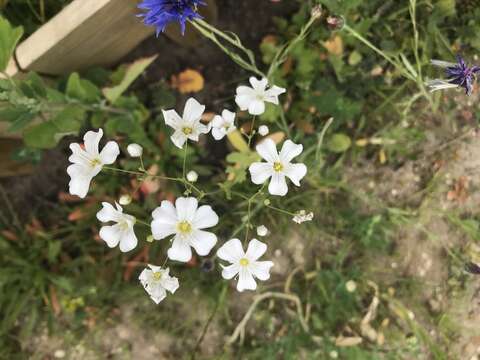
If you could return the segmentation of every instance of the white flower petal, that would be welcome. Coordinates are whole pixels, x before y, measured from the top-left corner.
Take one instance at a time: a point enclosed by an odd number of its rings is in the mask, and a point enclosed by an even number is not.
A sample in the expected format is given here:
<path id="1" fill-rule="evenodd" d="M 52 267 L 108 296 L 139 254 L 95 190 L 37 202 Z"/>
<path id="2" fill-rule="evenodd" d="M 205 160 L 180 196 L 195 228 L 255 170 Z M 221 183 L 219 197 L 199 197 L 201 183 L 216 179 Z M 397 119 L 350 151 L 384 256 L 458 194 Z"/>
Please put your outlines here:
<path id="1" fill-rule="evenodd" d="M 249 80 L 249 81 L 253 88 L 254 89 L 258 92 L 261 93 L 265 92 L 265 90 L 268 84 L 268 79 L 264 78 L 263 78 L 259 80 L 258 79 L 254 77 L 250 77 Z"/>
<path id="2" fill-rule="evenodd" d="M 172 246 L 168 251 L 168 257 L 172 260 L 174 260 L 182 262 L 187 262 L 191 259 L 192 255 L 191 249 L 190 246 L 186 240 L 181 238 L 178 236 L 176 236 L 173 241 Z"/>
<path id="3" fill-rule="evenodd" d="M 218 216 L 209 205 L 204 205 L 199 207 L 194 216 L 192 224 L 194 228 L 199 229 L 203 229 L 212 227 L 218 224 L 219 219 Z"/>
<path id="4" fill-rule="evenodd" d="M 128 252 L 136 248 L 138 241 L 136 236 L 132 226 L 132 228 L 126 231 L 123 231 L 120 241 L 120 251 L 123 252 Z"/>
<path id="5" fill-rule="evenodd" d="M 245 256 L 250 262 L 254 262 L 258 259 L 265 253 L 267 249 L 267 245 L 264 243 L 256 239 L 252 239 L 249 243 L 247 251 Z"/>
<path id="6" fill-rule="evenodd" d="M 117 143 L 113 141 L 109 141 L 102 150 L 99 155 L 102 164 L 109 165 L 114 163 L 120 153 L 119 147 Z"/>
<path id="7" fill-rule="evenodd" d="M 147 284 L 149 273 L 153 272 L 152 271 L 146 268 L 141 272 L 141 273 L 138 278 L 143 286 L 144 288 L 148 285 Z M 151 265 L 147 265 L 150 267 L 151 267 Z"/>
<path id="8" fill-rule="evenodd" d="M 288 191 L 288 187 L 286 183 L 285 177 L 284 173 L 274 172 L 270 181 L 269 188 L 268 186 L 269 193 L 273 195 L 284 196 L 286 195 Z"/>
<path id="9" fill-rule="evenodd" d="M 242 111 L 244 111 L 248 109 L 250 104 L 256 97 L 255 91 L 251 88 L 246 86 L 241 86 L 237 88 L 237 94 L 235 98 L 236 103 Z"/>
<path id="10" fill-rule="evenodd" d="M 249 265 L 249 269 L 256 278 L 263 281 L 268 280 L 270 277 L 270 271 L 271 267 L 275 264 L 271 261 L 257 261 Z"/>
<path id="11" fill-rule="evenodd" d="M 231 263 L 238 263 L 240 259 L 245 256 L 241 242 L 239 239 L 231 239 L 224 244 L 219 248 L 217 252 L 217 256 L 221 259 L 227 261 Z"/>
<path id="12" fill-rule="evenodd" d="M 190 240 L 190 245 L 194 248 L 198 255 L 203 256 L 208 255 L 217 242 L 217 238 L 215 234 L 205 231 L 201 230 L 197 230 L 192 233 Z"/>
<path id="13" fill-rule="evenodd" d="M 96 215 L 97 219 L 102 222 L 116 221 L 117 223 L 120 218 L 119 213 L 110 203 L 106 202 L 102 202 L 102 208 Z"/>
<path id="14" fill-rule="evenodd" d="M 74 163 L 88 167 L 90 166 L 90 161 L 92 156 L 82 149 L 80 145 L 77 143 L 73 143 L 69 146 L 72 153 L 68 160 L 73 163 Z"/>
<path id="15" fill-rule="evenodd" d="M 162 110 L 163 116 L 166 124 L 176 130 L 178 130 L 183 122 L 183 120 L 175 110 Z"/>
<path id="16" fill-rule="evenodd" d="M 285 167 L 283 171 L 286 177 L 288 177 L 296 186 L 300 186 L 300 180 L 305 176 L 307 172 L 307 167 L 303 164 L 299 163 L 297 164 L 289 164 Z"/>
<path id="17" fill-rule="evenodd" d="M 271 163 L 267 163 L 255 162 L 257 163 L 252 163 L 249 168 L 249 171 L 251 175 L 251 179 L 253 183 L 259 185 L 259 184 L 263 184 L 268 178 L 272 176 L 274 172 L 273 167 Z"/>
<path id="18" fill-rule="evenodd" d="M 222 117 L 226 123 L 231 124 L 233 125 L 236 115 L 236 113 L 228 110 L 229 109 L 224 109 L 222 112 Z"/>
<path id="19" fill-rule="evenodd" d="M 239 272 L 240 270 L 240 266 L 237 264 L 232 264 L 228 266 L 222 266 L 222 277 L 225 279 L 229 280 L 236 276 Z"/>
<path id="20" fill-rule="evenodd" d="M 167 268 L 162 276 L 161 285 L 172 294 L 179 288 L 179 283 L 178 278 L 169 276 L 169 269 Z"/>
<path id="21" fill-rule="evenodd" d="M 155 286 L 153 287 L 148 289 L 147 291 L 149 294 L 152 300 L 157 304 L 159 304 L 166 296 L 166 291 L 163 287 L 159 286 Z"/>
<path id="22" fill-rule="evenodd" d="M 266 139 L 262 141 L 256 146 L 256 150 L 262 158 L 266 160 L 267 162 L 272 163 L 280 161 L 275 142 L 271 139 Z"/>
<path id="23" fill-rule="evenodd" d="M 185 198 L 187 197 L 180 197 L 176 199 L 175 205 L 177 213 L 177 217 L 179 221 L 187 221 L 191 223 L 195 217 L 198 205 L 198 202 L 196 198 L 191 197 Z"/>
<path id="24" fill-rule="evenodd" d="M 158 220 L 154 220 L 151 224 L 152 232 L 154 239 L 159 240 L 163 239 L 167 237 L 176 233 L 176 230 L 175 225 L 168 224 L 162 223 Z"/>
<path id="25" fill-rule="evenodd" d="M 212 134 L 214 138 L 214 139 L 218 141 L 224 138 L 226 134 L 226 132 L 224 128 L 213 127 L 212 130 Z"/>
<path id="26" fill-rule="evenodd" d="M 248 112 L 252 115 L 260 115 L 264 113 L 265 111 L 265 105 L 264 101 L 257 99 L 253 99 L 255 100 L 251 101 L 248 107 Z"/>
<path id="27" fill-rule="evenodd" d="M 96 155 L 98 155 L 99 151 L 99 143 L 103 135 L 103 130 L 98 128 L 98 132 L 90 131 L 87 132 L 84 136 L 84 143 L 85 149 L 88 153 Z"/>
<path id="28" fill-rule="evenodd" d="M 273 86 L 273 87 L 266 91 L 265 94 L 265 98 L 264 96 L 265 101 L 278 105 L 279 103 L 279 101 L 278 96 L 286 92 L 286 89 L 278 87 L 279 86 Z"/>
<path id="29" fill-rule="evenodd" d="M 282 148 L 279 154 L 279 157 L 282 163 L 287 163 L 291 162 L 291 160 L 302 153 L 303 149 L 303 145 L 294 143 L 290 140 L 286 140 L 283 144 Z"/>
<path id="30" fill-rule="evenodd" d="M 117 246 L 121 240 L 122 230 L 121 226 L 118 224 L 114 224 L 116 225 L 108 226 L 103 226 L 100 230 L 99 235 L 101 239 L 105 241 L 110 248 L 113 248 Z"/>
<path id="31" fill-rule="evenodd" d="M 176 130 L 172 136 L 170 137 L 175 146 L 176 146 L 181 149 L 183 149 L 183 146 L 188 139 L 186 135 L 180 130 Z"/>
<path id="32" fill-rule="evenodd" d="M 96 174 L 96 171 L 90 172 L 84 166 L 76 164 L 72 164 L 67 168 L 67 172 L 71 179 L 69 183 L 69 192 L 70 194 L 79 196 L 81 198 L 85 198 L 88 193 L 91 181 Z"/>
<path id="33" fill-rule="evenodd" d="M 197 100 L 193 98 L 189 98 L 186 103 L 184 110 L 183 116 L 183 120 L 187 123 L 192 123 L 198 120 L 202 117 L 202 115 L 205 110 L 205 106 L 200 104 Z"/>
<path id="34" fill-rule="evenodd" d="M 247 269 L 246 267 L 241 267 L 239 274 L 239 277 L 237 285 L 237 289 L 240 293 L 241 292 L 245 290 L 255 290 L 257 286 L 257 285 L 252 275 Z"/>

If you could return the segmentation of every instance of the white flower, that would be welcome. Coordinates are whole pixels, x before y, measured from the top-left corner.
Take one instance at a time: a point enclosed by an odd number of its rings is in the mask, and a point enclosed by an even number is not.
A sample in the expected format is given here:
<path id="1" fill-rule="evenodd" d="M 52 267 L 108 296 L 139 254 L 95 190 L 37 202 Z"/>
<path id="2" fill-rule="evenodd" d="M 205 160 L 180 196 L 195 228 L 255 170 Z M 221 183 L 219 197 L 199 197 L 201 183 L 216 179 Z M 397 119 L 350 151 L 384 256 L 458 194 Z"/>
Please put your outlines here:
<path id="1" fill-rule="evenodd" d="M 258 226 L 256 230 L 257 231 L 257 235 L 263 237 L 267 235 L 268 233 L 269 232 L 267 227 L 263 225 L 259 226 Z"/>
<path id="2" fill-rule="evenodd" d="M 204 256 L 208 255 L 217 242 L 217 238 L 215 234 L 201 230 L 215 226 L 219 220 L 217 215 L 210 206 L 204 205 L 198 208 L 198 200 L 192 197 L 180 197 L 175 201 L 175 206 L 169 201 L 162 201 L 161 206 L 156 208 L 152 214 L 154 220 L 151 222 L 152 234 L 156 240 L 160 240 L 174 234 L 172 247 L 168 251 L 168 257 L 173 260 L 184 262 L 188 262 L 192 256 L 191 247 L 193 247 L 199 256 Z"/>
<path id="3" fill-rule="evenodd" d="M 98 128 L 98 132 L 88 131 L 84 136 L 84 149 L 79 143 L 73 143 L 69 146 L 73 154 L 69 157 L 69 161 L 74 163 L 67 167 L 67 172 L 71 179 L 69 183 L 69 193 L 83 198 L 87 195 L 91 181 L 102 169 L 103 166 L 113 164 L 120 152 L 117 142 L 112 141 L 108 142 L 100 153 L 99 150 L 99 142 L 103 135 L 103 130 Z"/>
<path id="4" fill-rule="evenodd" d="M 189 98 L 186 103 L 183 114 L 181 118 L 175 110 L 162 111 L 166 124 L 174 129 L 175 131 L 171 138 L 172 142 L 179 148 L 183 148 L 183 146 L 188 139 L 195 141 L 199 141 L 199 135 L 208 133 L 210 131 L 210 127 L 205 125 L 200 122 L 202 115 L 205 110 L 205 106 L 200 104 L 198 101 L 193 98 Z"/>
<path id="5" fill-rule="evenodd" d="M 220 140 L 224 138 L 228 134 L 232 132 L 236 129 L 234 122 L 236 114 L 235 113 L 225 109 L 222 113 L 222 115 L 216 115 L 213 119 L 211 124 L 212 126 L 212 134 L 215 140 Z"/>
<path id="6" fill-rule="evenodd" d="M 274 86 L 267 90 L 268 80 L 265 78 L 259 80 L 252 76 L 249 80 L 252 87 L 244 86 L 239 86 L 236 91 L 235 101 L 242 111 L 248 110 L 251 115 L 262 115 L 265 111 L 265 102 L 269 102 L 278 105 L 279 103 L 278 96 L 286 92 L 286 89 Z"/>
<path id="7" fill-rule="evenodd" d="M 256 239 L 252 239 L 249 243 L 246 253 L 243 250 L 242 244 L 239 239 L 231 239 L 224 244 L 217 252 L 217 256 L 221 259 L 232 263 L 228 266 L 223 266 L 222 277 L 226 279 L 232 279 L 238 274 L 237 290 L 241 292 L 246 289 L 251 290 L 255 290 L 257 286 L 255 278 L 264 281 L 270 279 L 270 269 L 274 264 L 270 261 L 256 261 L 267 251 L 267 245 L 261 242 Z"/>
<path id="8" fill-rule="evenodd" d="M 143 148 L 138 144 L 132 143 L 127 146 L 127 151 L 130 156 L 135 158 L 136 157 L 141 157 L 143 153 Z"/>
<path id="9" fill-rule="evenodd" d="M 268 126 L 264 125 L 261 125 L 258 130 L 258 132 L 261 136 L 265 136 L 269 134 L 269 130 Z"/>
<path id="10" fill-rule="evenodd" d="M 314 215 L 313 212 L 311 212 L 307 214 L 305 210 L 301 210 L 293 217 L 293 221 L 299 224 L 301 224 L 301 223 L 313 220 Z"/>
<path id="11" fill-rule="evenodd" d="M 169 268 L 163 269 L 161 267 L 148 264 L 149 268 L 145 268 L 140 274 L 139 279 L 144 288 L 154 302 L 158 305 L 166 296 L 166 290 L 173 294 L 179 287 L 179 283 L 177 278 L 169 276 Z"/>
<path id="12" fill-rule="evenodd" d="M 114 222 L 117 224 L 103 226 L 100 230 L 99 235 L 107 244 L 111 248 L 116 247 L 119 243 L 121 252 L 126 252 L 133 250 L 137 245 L 138 241 L 133 229 L 136 221 L 135 217 L 123 213 L 122 207 L 116 203 L 116 209 L 110 204 L 106 202 L 101 203 L 103 207 L 96 215 L 97 219 L 102 222 Z"/>
<path id="13" fill-rule="evenodd" d="M 186 176 L 187 180 L 192 183 L 196 182 L 198 179 L 198 173 L 192 170 L 188 172 Z"/>
<path id="14" fill-rule="evenodd" d="M 300 186 L 300 180 L 307 174 L 307 168 L 303 163 L 293 164 L 290 162 L 296 156 L 300 155 L 303 150 L 303 145 L 298 145 L 289 140 L 285 141 L 279 154 L 273 140 L 266 139 L 256 146 L 256 150 L 259 154 L 266 162 L 256 162 L 251 164 L 249 168 L 253 184 L 261 184 L 271 177 L 271 180 L 268 189 L 270 194 L 283 196 L 287 194 L 288 189 L 285 177 L 288 177 L 296 186 Z"/>

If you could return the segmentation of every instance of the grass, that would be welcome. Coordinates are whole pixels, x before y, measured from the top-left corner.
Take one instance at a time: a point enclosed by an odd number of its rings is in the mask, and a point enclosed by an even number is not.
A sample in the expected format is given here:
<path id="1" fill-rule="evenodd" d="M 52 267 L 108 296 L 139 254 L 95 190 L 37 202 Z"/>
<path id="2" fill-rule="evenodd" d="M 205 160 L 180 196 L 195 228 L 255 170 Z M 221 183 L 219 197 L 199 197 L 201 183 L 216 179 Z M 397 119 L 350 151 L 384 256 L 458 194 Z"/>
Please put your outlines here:
<path id="1" fill-rule="evenodd" d="M 45 323 L 55 337 L 65 334 L 63 346 L 74 347 L 77 338 L 90 340 L 92 352 L 104 357 L 106 344 L 92 342 L 92 336 L 101 337 L 110 330 L 100 325 L 126 322 L 118 313 L 132 312 L 127 323 L 153 342 L 157 332 L 174 339 L 173 355 L 183 358 L 314 359 L 357 359 L 462 358 L 452 350 L 460 331 L 447 306 L 435 314 L 425 305 L 424 290 L 441 286 L 432 279 L 415 276 L 402 257 L 411 255 L 401 252 L 402 236 L 417 236 L 412 252 L 437 247 L 443 235 L 430 221 L 438 216 L 463 235 L 455 237 L 456 249 L 441 245 L 448 256 L 433 260 L 447 264 L 449 280 L 456 283 L 442 290 L 447 298 L 453 288 L 458 296 L 469 283 L 461 269 L 467 254 L 460 250 L 467 244 L 478 243 L 478 209 L 466 214 L 461 204 L 458 211 L 439 211 L 444 194 L 443 175 L 427 168 L 434 156 L 465 140 L 458 129 L 475 125 L 471 122 L 454 122 L 460 103 L 427 93 L 423 81 L 434 74 L 428 63 L 431 58 L 451 59 L 456 51 L 472 55 L 480 46 L 469 34 L 480 18 L 480 11 L 466 11 L 473 1 L 367 1 L 306 1 L 291 19 L 276 19 L 275 43 L 264 40 L 259 48 L 265 67 L 275 60 L 276 44 L 293 39 L 308 22 L 310 5 L 322 3 L 329 15 L 343 15 L 347 26 L 335 32 L 319 21 L 290 52 L 269 74 L 278 84 L 288 87 L 291 98 L 285 116 L 295 141 L 302 142 L 306 150 L 302 159 L 309 167 L 308 186 L 285 200 L 272 199 L 272 206 L 293 209 L 312 209 L 316 220 L 294 228 L 290 218 L 261 212 L 252 217 L 254 224 L 266 224 L 272 233 L 268 240 L 278 271 L 258 294 L 238 294 L 220 278 L 218 269 L 209 269 L 213 258 L 186 266 L 172 265 L 172 269 L 182 280 L 182 289 L 159 307 L 154 307 L 137 283 L 138 269 L 134 262 L 159 262 L 167 244 L 153 246 L 143 254 L 141 248 L 128 258 L 92 240 L 96 233 L 95 206 L 66 202 L 49 214 L 34 214 L 42 224 L 28 220 L 26 228 L 3 193 L 4 206 L 0 210 L 0 304 L 0 357 L 11 358 L 20 351 L 31 351 L 32 338 L 40 325 Z M 25 25 L 30 33 L 66 3 L 62 2 L 8 2 L 2 11 L 13 23 Z M 225 201 L 213 204 L 226 218 L 217 231 L 222 239 L 228 237 L 247 213 L 248 201 L 240 202 L 234 213 Z M 120 179 L 101 175 L 95 194 L 100 197 L 116 195 L 113 190 L 130 184 Z M 168 173 L 182 168 L 180 155 L 168 147 L 155 162 Z M 419 165 L 421 179 L 397 179 L 406 164 Z M 146 215 L 157 203 L 155 196 L 146 197 L 142 206 L 129 208 L 135 215 Z M 284 119 L 271 108 L 259 120 L 274 127 Z M 204 178 L 217 180 L 218 165 L 209 164 L 202 168 Z M 151 139 L 163 129 L 160 119 L 145 126 Z M 77 221 L 60 220 L 79 210 L 85 215 Z M 235 186 L 249 194 L 255 189 L 244 182 Z M 205 151 L 192 151 L 190 160 L 206 157 Z M 412 188 L 400 199 L 391 192 Z M 352 293 L 345 284 L 352 280 L 358 285 Z M 251 314 L 242 328 L 237 328 L 245 314 Z M 262 195 L 252 206 L 263 207 Z M 436 138 L 433 148 L 427 143 L 432 136 Z M 125 161 L 124 168 L 134 168 L 135 164 Z M 138 88 L 139 99 L 149 97 Z M 179 194 L 178 186 L 166 190 Z M 252 303 L 264 296 L 249 313 Z M 162 104 L 153 103 L 150 108 L 162 108 Z M 225 346 L 236 332 L 235 342 Z M 128 358 L 128 346 L 120 351 Z M 174 92 L 161 88 L 170 98 Z"/>

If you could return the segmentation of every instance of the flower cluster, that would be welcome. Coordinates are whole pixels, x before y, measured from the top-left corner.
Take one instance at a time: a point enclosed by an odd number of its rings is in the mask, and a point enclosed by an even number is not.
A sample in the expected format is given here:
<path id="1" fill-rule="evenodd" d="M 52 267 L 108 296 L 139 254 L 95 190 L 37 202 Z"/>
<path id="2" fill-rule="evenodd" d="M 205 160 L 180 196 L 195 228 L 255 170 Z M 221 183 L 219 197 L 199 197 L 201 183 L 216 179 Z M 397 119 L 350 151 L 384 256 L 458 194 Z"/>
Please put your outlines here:
<path id="1" fill-rule="evenodd" d="M 167 291 L 173 294 L 179 287 L 178 279 L 170 275 L 169 268 L 165 266 L 168 260 L 186 263 L 191 260 L 194 252 L 199 256 L 209 256 L 219 241 L 212 229 L 219 223 L 219 217 L 211 206 L 198 203 L 199 199 L 187 195 L 179 197 L 173 202 L 165 199 L 152 213 L 150 223 L 137 220 L 133 215 L 125 213 L 121 205 L 129 205 L 133 197 L 123 194 L 115 204 L 104 202 L 96 217 L 103 225 L 98 236 L 111 248 L 119 246 L 120 252 L 129 252 L 137 247 L 138 241 L 134 228 L 137 223 L 149 226 L 152 234 L 147 241 L 170 241 L 163 267 L 150 264 L 140 275 L 139 280 L 152 299 L 157 304 L 166 297 Z M 304 164 L 291 162 L 303 152 L 303 146 L 286 139 L 279 152 L 274 141 L 267 137 L 260 140 L 255 149 L 263 162 L 253 162 L 249 168 L 252 183 L 263 186 L 256 194 L 260 193 L 269 180 L 268 191 L 271 195 L 284 196 L 288 193 L 287 178 L 297 187 L 308 171 Z M 226 241 L 216 252 L 217 257 L 230 265 L 222 264 L 222 276 L 226 279 L 238 278 L 237 291 L 256 290 L 257 280 L 265 281 L 269 279 L 273 262 L 258 260 L 267 252 L 267 244 L 255 239 L 250 240 L 246 249 L 250 216 L 249 212 L 245 227 L 245 244 L 236 238 Z M 83 144 L 74 143 L 70 146 L 72 153 L 69 159 L 72 163 L 67 170 L 71 178 L 70 193 L 83 197 L 87 195 L 92 179 L 105 168 L 114 171 L 123 170 L 105 166 L 114 164 L 120 152 L 118 144 L 110 140 L 100 152 L 99 147 L 103 132 L 101 128 L 96 132 L 90 131 L 85 134 Z M 201 135 L 212 133 L 214 140 L 220 140 L 236 130 L 236 113 L 226 109 L 209 123 L 201 122 L 206 107 L 191 97 L 186 103 L 182 116 L 172 109 L 163 111 L 165 123 L 173 129 L 171 142 L 179 148 L 185 148 L 189 141 L 198 141 Z M 262 114 L 265 110 L 265 102 L 279 104 L 278 96 L 286 91 L 276 86 L 269 87 L 267 79 L 250 78 L 251 87 L 239 86 L 235 100 L 241 110 L 247 110 L 253 116 Z M 137 144 L 129 144 L 125 152 L 131 157 L 140 159 L 141 164 L 139 176 L 144 180 L 150 176 L 143 167 L 143 148 Z M 178 181 L 191 189 L 199 174 L 192 170 L 187 173 L 184 160 L 183 178 L 165 178 Z M 305 212 L 291 213 L 270 207 L 294 216 L 293 220 L 298 223 L 311 220 L 314 214 Z M 260 125 L 257 131 L 253 128 L 248 136 L 248 145 L 256 133 L 266 137 L 270 130 L 264 125 Z M 258 236 L 268 236 L 269 230 L 264 225 L 256 227 Z"/>

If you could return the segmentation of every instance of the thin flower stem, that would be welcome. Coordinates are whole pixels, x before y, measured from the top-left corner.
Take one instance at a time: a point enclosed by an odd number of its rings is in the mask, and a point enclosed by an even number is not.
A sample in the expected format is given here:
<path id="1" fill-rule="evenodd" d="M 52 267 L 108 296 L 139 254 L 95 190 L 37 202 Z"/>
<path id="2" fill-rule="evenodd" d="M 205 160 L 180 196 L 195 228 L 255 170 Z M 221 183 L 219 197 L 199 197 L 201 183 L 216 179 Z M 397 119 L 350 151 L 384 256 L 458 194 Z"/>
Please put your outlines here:
<path id="1" fill-rule="evenodd" d="M 163 180 L 167 180 L 180 182 L 184 182 L 184 180 L 180 178 L 176 178 L 163 176 L 159 175 L 153 175 L 149 174 L 146 172 L 142 172 L 126 170 L 107 166 L 103 166 L 103 169 L 105 169 L 118 172 L 130 174 L 131 175 L 144 176 L 148 178 L 154 178 Z"/>
<path id="2" fill-rule="evenodd" d="M 256 117 L 254 114 L 252 121 L 250 132 L 250 134 L 248 136 L 248 146 L 250 149 L 251 143 L 251 142 L 256 132 L 255 129 L 255 123 Z"/>
<path id="3" fill-rule="evenodd" d="M 266 205 L 266 207 L 281 213 L 291 216 L 295 216 L 296 214 L 280 208 L 278 208 L 274 206 L 270 205 Z"/>
<path id="4" fill-rule="evenodd" d="M 184 155 L 183 160 L 183 164 L 182 175 L 184 180 L 186 180 L 186 163 L 188 147 L 188 140 L 185 144 Z"/>
<path id="5" fill-rule="evenodd" d="M 141 220 L 137 219 L 136 218 L 136 222 L 146 226 L 150 228 L 151 226 L 150 224 Z"/>
<path id="6" fill-rule="evenodd" d="M 143 156 L 141 154 L 140 158 L 141 168 L 142 171 L 146 171 L 143 160 Z"/>
<path id="7" fill-rule="evenodd" d="M 245 234 L 244 243 L 245 246 L 248 239 L 249 231 L 249 230 L 251 226 L 250 220 L 251 218 L 251 207 L 252 203 L 257 196 L 262 193 L 264 188 L 266 184 L 266 181 L 259 190 L 248 199 L 247 217 Z"/>

